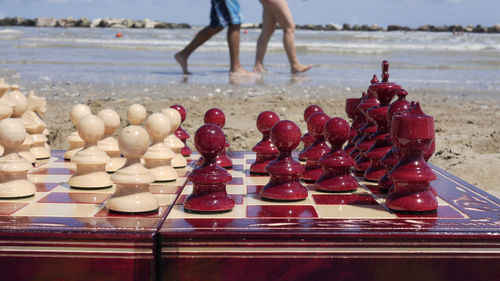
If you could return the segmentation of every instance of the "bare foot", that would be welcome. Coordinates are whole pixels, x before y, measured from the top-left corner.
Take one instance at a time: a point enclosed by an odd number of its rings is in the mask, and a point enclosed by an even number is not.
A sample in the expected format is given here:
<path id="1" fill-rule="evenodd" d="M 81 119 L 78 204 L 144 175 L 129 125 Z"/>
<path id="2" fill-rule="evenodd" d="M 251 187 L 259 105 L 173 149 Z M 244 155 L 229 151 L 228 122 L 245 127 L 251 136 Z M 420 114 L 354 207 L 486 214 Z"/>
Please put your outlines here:
<path id="1" fill-rule="evenodd" d="M 182 55 L 181 52 L 177 52 L 174 57 L 177 62 L 178 62 L 182 69 L 183 73 L 187 75 L 192 74 L 192 73 L 187 70 L 187 58 Z"/>
<path id="2" fill-rule="evenodd" d="M 306 65 L 298 64 L 300 65 L 291 66 L 291 73 L 295 74 L 296 73 L 301 73 L 305 72 L 309 70 L 314 66 L 312 65 Z"/>
<path id="3" fill-rule="evenodd" d="M 242 77 L 252 77 L 256 78 L 260 76 L 260 74 L 248 71 L 242 68 L 238 68 L 229 72 L 229 75 L 235 77 L 237 76 Z"/>
<path id="4" fill-rule="evenodd" d="M 266 70 L 263 66 L 262 64 L 257 64 L 254 66 L 254 70 L 252 70 L 256 73 L 262 73 L 266 72 Z"/>

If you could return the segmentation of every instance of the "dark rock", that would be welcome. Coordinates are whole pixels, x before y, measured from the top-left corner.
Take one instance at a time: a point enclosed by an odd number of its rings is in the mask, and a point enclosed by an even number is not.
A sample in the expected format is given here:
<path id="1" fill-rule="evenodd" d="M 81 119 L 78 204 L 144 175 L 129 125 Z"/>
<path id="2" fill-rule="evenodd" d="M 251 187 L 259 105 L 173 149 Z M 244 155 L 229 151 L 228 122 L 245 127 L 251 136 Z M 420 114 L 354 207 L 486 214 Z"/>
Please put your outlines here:
<path id="1" fill-rule="evenodd" d="M 500 33 L 500 24 L 496 24 L 494 25 L 491 27 L 490 27 L 487 29 L 488 33 Z"/>
<path id="2" fill-rule="evenodd" d="M 417 31 L 426 31 L 426 32 L 430 31 L 435 27 L 431 25 L 424 25 L 419 27 L 418 26 Z"/>
<path id="3" fill-rule="evenodd" d="M 170 29 L 174 28 L 174 25 L 171 23 L 161 22 L 159 22 L 155 24 L 154 28 L 166 28 Z"/>
<path id="4" fill-rule="evenodd" d="M 324 26 L 324 30 L 333 31 L 339 30 L 338 29 L 335 25 L 331 24 L 328 24 Z"/>
<path id="5" fill-rule="evenodd" d="M 133 21 L 132 28 L 145 28 L 145 22 L 142 20 L 138 20 L 140 21 Z"/>
<path id="6" fill-rule="evenodd" d="M 69 18 L 58 19 L 56 23 L 56 27 L 74 27 L 76 26 L 76 22 L 73 18 L 69 17 Z"/>
<path id="7" fill-rule="evenodd" d="M 445 26 L 439 26 L 435 27 L 432 29 L 431 30 L 431 31 L 436 32 L 448 32 L 449 29 L 447 25 L 443 25 Z"/>
<path id="8" fill-rule="evenodd" d="M 179 23 L 176 28 L 185 29 L 191 29 L 191 25 L 190 25 L 186 23 Z"/>
<path id="9" fill-rule="evenodd" d="M 473 30 L 474 33 L 484 33 L 488 30 L 480 25 L 476 25 L 476 26 Z"/>
<path id="10" fill-rule="evenodd" d="M 12 25 L 13 20 L 12 22 L 11 18 L 6 17 L 1 19 L 0 20 L 0 26 L 8 26 Z"/>
<path id="11" fill-rule="evenodd" d="M 376 31 L 380 31 L 385 30 L 381 27 L 380 27 L 376 24 L 369 26 L 367 30 L 370 31 L 374 32 Z"/>
<path id="12" fill-rule="evenodd" d="M 88 19 L 84 17 L 76 21 L 76 26 L 79 27 L 84 27 L 86 28 L 91 27 L 91 21 Z"/>
<path id="13" fill-rule="evenodd" d="M 353 29 L 352 28 L 350 24 L 344 23 L 342 29 L 343 30 L 349 31 Z"/>
<path id="14" fill-rule="evenodd" d="M 448 31 L 453 32 L 463 32 L 464 30 L 463 26 L 461 25 L 452 25 L 448 26 Z"/>

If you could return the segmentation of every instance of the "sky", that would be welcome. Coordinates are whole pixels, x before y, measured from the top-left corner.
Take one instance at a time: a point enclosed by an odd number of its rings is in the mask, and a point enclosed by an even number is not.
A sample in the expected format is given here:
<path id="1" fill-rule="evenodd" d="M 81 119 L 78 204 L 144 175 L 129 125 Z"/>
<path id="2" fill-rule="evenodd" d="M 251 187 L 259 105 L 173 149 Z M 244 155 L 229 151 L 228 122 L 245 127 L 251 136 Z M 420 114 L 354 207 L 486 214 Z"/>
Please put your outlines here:
<path id="1" fill-rule="evenodd" d="M 355 24 L 377 24 L 384 27 L 390 24 L 395 24 L 416 27 L 426 24 L 440 25 L 462 24 L 460 25 L 477 24 L 488 26 L 500 23 L 500 0 L 288 0 L 296 24 L 336 24 L 340 25 L 344 23 Z M 27 18 L 46 17 L 53 17 L 57 18 L 70 17 L 76 18 L 85 17 L 91 19 L 107 17 L 114 17 L 136 19 L 148 18 L 154 20 L 177 23 L 184 22 L 194 25 L 208 25 L 209 19 L 210 0 L 71 0 L 0 0 L 0 18 L 19 16 Z M 240 0 L 241 11 L 246 23 L 259 23 L 261 19 L 262 8 L 258 0 Z"/>

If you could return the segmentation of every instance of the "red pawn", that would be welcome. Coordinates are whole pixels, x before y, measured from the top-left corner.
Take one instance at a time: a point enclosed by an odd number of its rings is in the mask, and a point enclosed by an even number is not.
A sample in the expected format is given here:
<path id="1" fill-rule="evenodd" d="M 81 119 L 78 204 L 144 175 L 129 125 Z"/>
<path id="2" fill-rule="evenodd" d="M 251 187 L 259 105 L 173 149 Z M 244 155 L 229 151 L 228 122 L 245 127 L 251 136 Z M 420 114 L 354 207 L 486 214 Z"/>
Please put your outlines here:
<path id="1" fill-rule="evenodd" d="M 358 106 L 361 102 L 361 98 L 347 98 L 346 101 L 345 107 L 345 111 L 347 115 L 351 120 L 352 123 L 350 132 L 351 132 L 349 137 L 348 142 L 344 149 L 347 153 L 351 153 L 354 149 L 354 144 L 353 140 L 356 136 L 357 135 L 356 130 L 360 128 L 361 123 L 364 119 L 361 113 L 358 108 Z"/>
<path id="2" fill-rule="evenodd" d="M 270 181 L 261 189 L 261 196 L 263 199 L 284 201 L 291 201 L 302 200 L 306 198 L 308 194 L 308 190 L 299 181 L 300 174 L 305 171 L 301 164 L 293 159 L 291 155 L 292 151 L 299 145 L 301 136 L 300 128 L 294 123 L 288 120 L 283 120 L 278 122 L 272 127 L 270 135 L 272 142 L 278 150 L 279 154 L 277 158 L 266 166 L 266 172 L 270 174 Z"/>
<path id="3" fill-rule="evenodd" d="M 204 160 L 202 165 L 194 169 L 188 176 L 188 180 L 193 183 L 193 191 L 186 199 L 184 203 L 184 210 L 198 212 L 215 212 L 230 211 L 234 206 L 234 201 L 228 195 L 226 191 L 226 183 L 232 180 L 231 175 L 223 168 L 217 165 L 215 160 L 218 154 L 223 151 L 225 143 L 225 137 L 223 131 L 218 126 L 211 124 L 205 124 L 196 131 L 194 139 L 196 150 L 203 156 Z"/>
<path id="4" fill-rule="evenodd" d="M 191 148 L 187 145 L 186 141 L 190 136 L 182 127 L 182 123 L 185 121 L 186 117 L 186 112 L 185 108 L 181 105 L 176 104 L 169 107 L 175 109 L 180 113 L 181 117 L 181 124 L 177 130 L 175 131 L 175 135 L 183 142 L 185 146 L 181 149 L 181 154 L 184 156 L 188 156 L 192 154 L 192 152 Z"/>
<path id="5" fill-rule="evenodd" d="M 217 108 L 212 108 L 207 111 L 204 116 L 204 120 L 205 124 L 214 124 L 220 128 L 222 129 L 224 127 L 225 123 L 225 116 L 222 110 L 221 110 Z M 216 161 L 218 165 L 227 169 L 231 168 L 233 164 L 232 163 L 231 159 L 226 155 L 226 148 L 230 146 L 226 139 L 225 144 L 225 146 L 223 150 L 217 157 Z"/>
<path id="6" fill-rule="evenodd" d="M 350 135 L 350 128 L 348 122 L 341 118 L 336 117 L 331 119 L 325 124 L 324 135 L 327 140 L 331 145 L 331 150 L 320 159 L 318 163 L 322 166 L 323 172 L 320 178 L 316 181 L 315 186 L 317 190 L 331 192 L 350 192 L 354 191 L 358 188 L 358 184 L 355 178 L 350 174 L 350 170 L 355 164 L 354 160 L 346 151 L 342 150 L 342 146 L 348 139 Z"/>
<path id="7" fill-rule="evenodd" d="M 307 132 L 302 136 L 301 140 L 304 144 L 303 150 L 299 153 L 299 155 L 298 159 L 300 160 L 304 160 L 306 159 L 302 157 L 302 152 L 304 152 L 314 141 L 314 137 L 308 132 Z M 317 105 L 310 105 L 305 109 L 304 114 L 304 121 L 307 123 L 311 115 L 317 112 L 323 112 L 323 110 Z"/>
<path id="8" fill-rule="evenodd" d="M 307 126 L 309 131 L 315 140 L 302 154 L 303 157 L 306 161 L 305 171 L 300 178 L 305 181 L 314 182 L 321 176 L 322 172 L 321 166 L 319 165 L 318 160 L 325 154 L 330 150 L 330 148 L 325 140 L 323 132 L 325 124 L 330 118 L 326 114 L 321 112 L 317 112 L 310 116 L 308 120 Z"/>
<path id="9" fill-rule="evenodd" d="M 251 165 L 250 170 L 251 173 L 262 174 L 266 174 L 265 167 L 278 156 L 278 151 L 276 147 L 272 144 L 270 137 L 270 131 L 273 125 L 279 121 L 280 119 L 277 114 L 271 111 L 265 111 L 260 113 L 256 121 L 258 130 L 263 134 L 262 140 L 253 147 L 252 151 L 256 152 L 256 158 L 255 162 Z"/>

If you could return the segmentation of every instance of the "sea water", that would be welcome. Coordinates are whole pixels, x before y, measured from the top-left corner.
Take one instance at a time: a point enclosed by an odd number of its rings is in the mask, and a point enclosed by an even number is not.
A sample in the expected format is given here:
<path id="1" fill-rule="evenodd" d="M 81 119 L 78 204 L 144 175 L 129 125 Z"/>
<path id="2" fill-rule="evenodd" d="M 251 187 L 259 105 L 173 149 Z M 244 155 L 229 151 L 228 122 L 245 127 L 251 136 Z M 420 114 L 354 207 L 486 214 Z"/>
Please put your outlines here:
<path id="1" fill-rule="evenodd" d="M 493 91 L 500 88 L 500 34 L 463 34 L 420 32 L 384 32 L 312 31 L 298 30 L 294 33 L 298 59 L 304 64 L 311 64 L 315 67 L 306 73 L 296 76 L 290 75 L 290 67 L 283 47 L 281 30 L 276 30 L 268 46 L 264 64 L 268 71 L 258 83 L 276 85 L 294 82 L 304 85 L 332 87 L 366 87 L 374 74 L 380 76 L 382 59 L 390 61 L 390 80 L 409 88 L 427 88 L 463 91 L 475 89 Z M 194 73 L 187 78 L 182 75 L 180 67 L 173 58 L 174 54 L 187 45 L 201 28 L 185 29 L 125 29 L 68 28 L 0 27 L 0 67 L 17 72 L 24 81 L 47 82 L 54 81 L 61 82 L 126 84 L 173 84 L 177 83 L 228 84 L 229 55 L 225 29 L 194 52 L 189 59 L 189 70 Z M 254 64 L 256 44 L 260 30 L 241 30 L 240 59 L 245 69 L 252 70 Z M 120 38 L 114 37 L 119 31 L 124 35 Z"/>

